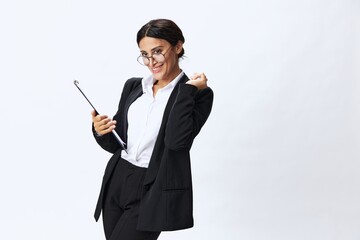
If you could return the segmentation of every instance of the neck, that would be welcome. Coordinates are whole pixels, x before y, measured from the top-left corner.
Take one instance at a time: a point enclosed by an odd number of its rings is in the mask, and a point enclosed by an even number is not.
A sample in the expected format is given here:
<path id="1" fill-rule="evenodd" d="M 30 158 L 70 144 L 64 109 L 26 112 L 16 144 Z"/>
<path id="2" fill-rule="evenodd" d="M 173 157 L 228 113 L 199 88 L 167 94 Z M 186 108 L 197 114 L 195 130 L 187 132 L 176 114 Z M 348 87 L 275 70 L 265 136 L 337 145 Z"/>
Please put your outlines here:
<path id="1" fill-rule="evenodd" d="M 180 74 L 181 70 L 180 68 L 175 71 L 170 76 L 165 79 L 156 79 L 154 83 L 154 85 L 156 85 L 160 87 L 164 87 L 165 86 L 171 82 L 173 80 Z"/>

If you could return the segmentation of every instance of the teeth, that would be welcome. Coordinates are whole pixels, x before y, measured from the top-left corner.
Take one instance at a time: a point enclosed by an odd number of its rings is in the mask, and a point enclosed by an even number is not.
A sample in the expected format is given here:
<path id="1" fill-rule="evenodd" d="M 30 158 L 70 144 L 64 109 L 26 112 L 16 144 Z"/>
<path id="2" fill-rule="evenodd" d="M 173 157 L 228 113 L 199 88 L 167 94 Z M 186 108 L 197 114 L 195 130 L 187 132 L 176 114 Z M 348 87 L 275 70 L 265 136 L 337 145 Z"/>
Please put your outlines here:
<path id="1" fill-rule="evenodd" d="M 153 71 L 155 71 L 161 68 L 161 66 L 156 67 L 152 68 Z"/>

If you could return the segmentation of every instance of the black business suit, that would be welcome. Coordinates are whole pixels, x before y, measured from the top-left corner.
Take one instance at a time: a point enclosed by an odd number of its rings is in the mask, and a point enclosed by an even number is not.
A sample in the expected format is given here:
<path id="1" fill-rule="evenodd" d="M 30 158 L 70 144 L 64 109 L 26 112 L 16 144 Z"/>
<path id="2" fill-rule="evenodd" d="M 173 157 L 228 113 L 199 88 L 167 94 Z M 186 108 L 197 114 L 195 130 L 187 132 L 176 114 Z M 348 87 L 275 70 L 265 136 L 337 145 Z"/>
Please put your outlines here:
<path id="1" fill-rule="evenodd" d="M 194 139 L 209 116 L 212 107 L 213 97 L 213 91 L 209 88 L 199 90 L 194 86 L 185 83 L 189 78 L 184 74 L 175 87 L 170 96 L 164 112 L 161 125 L 148 168 L 144 177 L 141 202 L 139 208 L 139 213 L 137 229 L 147 231 L 168 231 L 189 228 L 193 226 L 193 219 L 192 186 L 190 162 L 190 156 L 189 152 Z M 118 110 L 114 118 L 117 122 L 117 128 L 115 129 L 122 139 L 127 143 L 127 114 L 129 107 L 142 93 L 141 78 L 132 78 L 125 83 L 119 104 Z M 103 205 L 104 190 L 108 182 L 121 155 L 121 147 L 116 141 L 112 134 L 107 134 L 98 138 L 93 129 L 96 140 L 102 148 L 114 154 L 109 161 L 104 174 L 103 184 L 95 214 L 96 221 L 100 214 L 100 210 Z"/>

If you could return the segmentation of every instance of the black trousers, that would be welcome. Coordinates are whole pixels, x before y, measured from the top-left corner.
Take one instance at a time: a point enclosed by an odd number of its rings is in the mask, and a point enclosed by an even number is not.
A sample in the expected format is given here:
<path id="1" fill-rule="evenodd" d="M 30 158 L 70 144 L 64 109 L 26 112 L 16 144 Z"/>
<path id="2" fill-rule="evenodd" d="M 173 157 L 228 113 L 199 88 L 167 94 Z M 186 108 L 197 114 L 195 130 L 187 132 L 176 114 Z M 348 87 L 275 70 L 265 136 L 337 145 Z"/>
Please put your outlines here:
<path id="1" fill-rule="evenodd" d="M 110 180 L 105 189 L 104 196 L 104 200 L 102 213 L 105 235 L 107 240 L 156 240 L 161 233 L 159 232 L 140 231 L 136 229 L 138 219 L 140 199 L 141 199 L 143 182 L 145 175 L 147 169 L 136 166 L 121 158 L 119 158 Z"/>

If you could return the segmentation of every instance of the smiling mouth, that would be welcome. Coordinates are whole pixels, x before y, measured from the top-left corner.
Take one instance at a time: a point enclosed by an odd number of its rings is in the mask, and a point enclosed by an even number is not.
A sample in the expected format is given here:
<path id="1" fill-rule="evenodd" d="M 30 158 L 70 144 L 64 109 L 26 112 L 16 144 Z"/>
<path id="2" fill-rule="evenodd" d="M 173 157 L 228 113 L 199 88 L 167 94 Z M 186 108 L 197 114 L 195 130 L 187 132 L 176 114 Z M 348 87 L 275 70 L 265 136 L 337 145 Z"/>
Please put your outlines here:
<path id="1" fill-rule="evenodd" d="M 160 71 L 160 70 L 163 65 L 158 65 L 160 66 L 153 67 L 151 68 L 152 72 L 156 73 Z"/>

